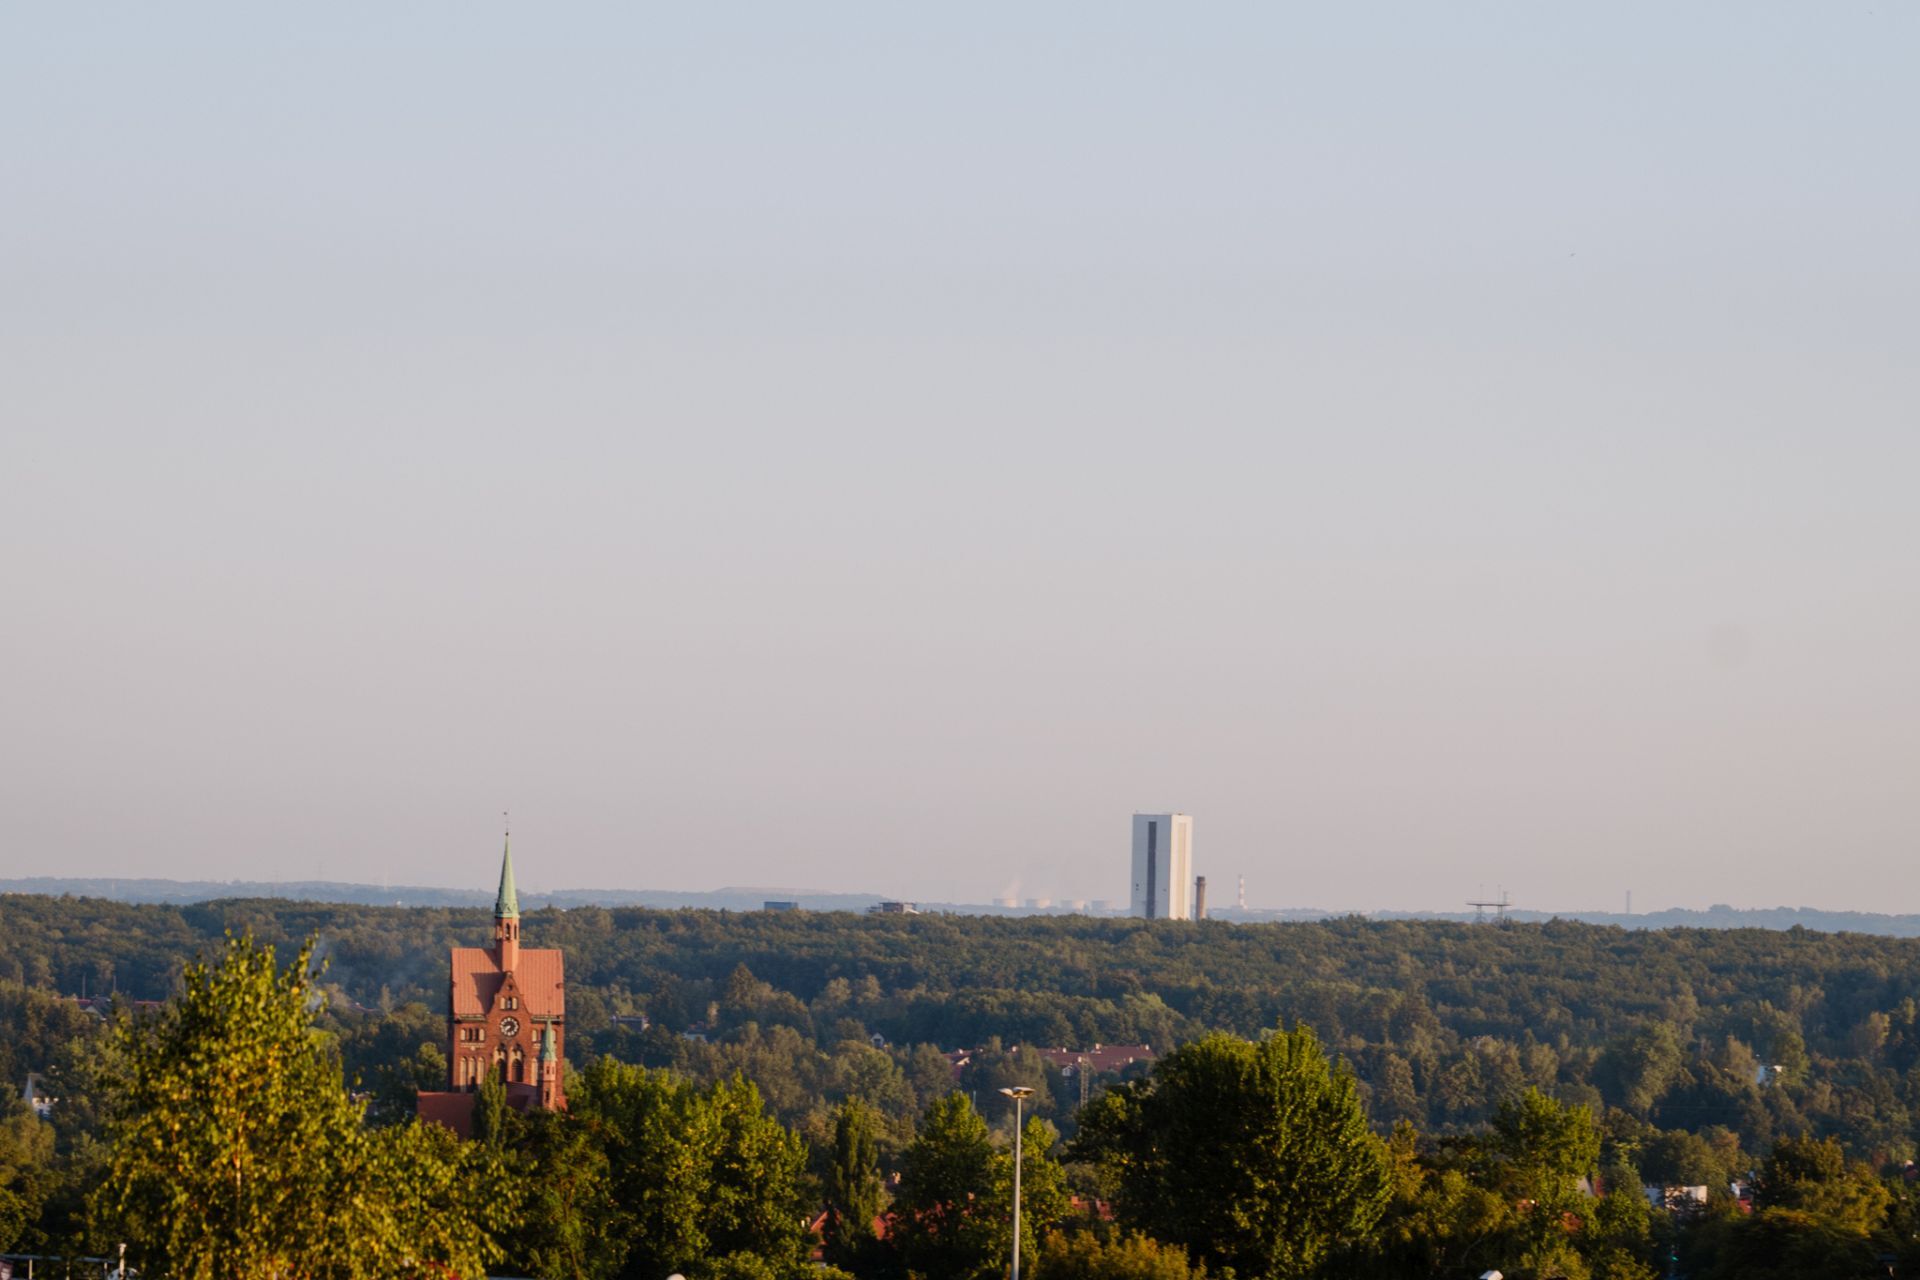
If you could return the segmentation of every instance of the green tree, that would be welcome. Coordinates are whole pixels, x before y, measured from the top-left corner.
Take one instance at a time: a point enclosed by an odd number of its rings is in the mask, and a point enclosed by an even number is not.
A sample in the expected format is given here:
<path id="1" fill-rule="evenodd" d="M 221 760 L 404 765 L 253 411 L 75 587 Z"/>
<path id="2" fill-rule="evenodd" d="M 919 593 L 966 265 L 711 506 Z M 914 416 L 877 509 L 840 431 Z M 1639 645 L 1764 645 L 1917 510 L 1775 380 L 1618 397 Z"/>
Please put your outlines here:
<path id="1" fill-rule="evenodd" d="M 1505 1259 L 1505 1244 L 1514 1226 L 1515 1210 L 1510 1201 L 1479 1184 L 1463 1169 L 1427 1163 L 1420 1158 L 1417 1134 L 1409 1123 L 1396 1124 L 1390 1143 L 1392 1191 L 1374 1236 L 1364 1241 L 1348 1243 L 1337 1274 L 1358 1277 L 1422 1277 L 1476 1274 Z"/>
<path id="2" fill-rule="evenodd" d="M 832 1152 L 826 1180 L 827 1223 L 826 1244 L 829 1258 L 840 1265 L 852 1266 L 866 1254 L 875 1238 L 873 1223 L 883 1207 L 884 1194 L 871 1109 L 858 1099 L 852 1097 L 841 1104 L 836 1113 Z"/>
<path id="3" fill-rule="evenodd" d="M 982 1280 L 998 1274 L 1010 1247 L 1010 1223 L 1004 1227 L 988 1200 L 998 1181 L 997 1156 L 989 1130 L 964 1093 L 951 1093 L 931 1106 L 913 1140 L 903 1154 L 900 1183 L 892 1208 L 893 1220 L 889 1236 L 906 1270 L 937 1280 Z"/>
<path id="4" fill-rule="evenodd" d="M 1826 1280 L 1847 1280 L 1886 1275 L 1886 1269 L 1876 1263 L 1876 1247 L 1868 1237 L 1840 1230 L 1816 1216 L 1785 1207 L 1759 1210 L 1750 1218 L 1716 1222 L 1708 1234 L 1714 1237 L 1705 1253 L 1711 1261 L 1702 1273 L 1706 1280 L 1795 1280 L 1813 1275 Z"/>
<path id="5" fill-rule="evenodd" d="M 1014 1163 L 1011 1149 L 1001 1146 L 964 1094 L 953 1093 L 934 1106 L 903 1155 L 900 1187 L 892 1208 L 890 1241 L 902 1266 L 910 1272 L 942 1280 L 984 1280 L 1004 1273 L 1011 1255 Z M 1022 1265 L 1029 1268 L 1036 1257 L 1040 1238 L 1066 1215 L 1070 1201 L 1064 1170 L 1050 1155 L 1058 1134 L 1043 1118 L 1030 1117 L 1021 1132 Z"/>
<path id="6" fill-rule="evenodd" d="M 1626 1185 L 1612 1190 L 1595 1202 L 1585 1223 L 1580 1250 L 1590 1264 L 1595 1280 L 1656 1280 L 1659 1249 L 1649 1203 L 1638 1186 Z"/>
<path id="7" fill-rule="evenodd" d="M 1632 1114 L 1644 1117 L 1682 1074 L 1684 1060 L 1679 1033 L 1671 1023 L 1652 1020 L 1608 1047 L 1601 1064 L 1601 1075 L 1610 1089 L 1611 1097 Z"/>
<path id="8" fill-rule="evenodd" d="M 527 1193 L 523 1228 L 510 1243 L 509 1254 L 518 1271 L 550 1280 L 600 1280 L 617 1274 L 628 1253 L 628 1242 L 620 1232 L 607 1230 L 608 1224 L 619 1221 L 604 1142 L 596 1124 L 573 1113 L 537 1111 L 525 1116 L 522 1141 L 513 1164 L 522 1174 Z"/>
<path id="9" fill-rule="evenodd" d="M 802 1185 L 807 1156 L 803 1142 L 768 1115 L 756 1085 L 739 1075 L 710 1087 L 703 1099 L 716 1124 L 719 1142 L 713 1151 L 707 1232 L 711 1247 L 720 1259 L 734 1254 L 759 1260 L 779 1276 L 802 1274 L 807 1270 L 810 1245 L 804 1225 L 811 1202 Z"/>
<path id="10" fill-rule="evenodd" d="M 1493 1117 L 1491 1146 L 1500 1161 L 1503 1184 L 1519 1198 L 1564 1205 L 1577 1191 L 1577 1183 L 1592 1174 L 1598 1162 L 1601 1141 L 1591 1112 L 1585 1107 L 1565 1105 L 1531 1087 L 1499 1104 Z"/>
<path id="11" fill-rule="evenodd" d="M 1034 1274 L 1038 1280 L 1203 1280 L 1206 1274 L 1204 1266 L 1192 1267 L 1185 1251 L 1177 1246 L 1166 1245 L 1136 1232 L 1103 1239 L 1087 1230 L 1048 1233 L 1039 1249 Z"/>
<path id="12" fill-rule="evenodd" d="M 55 1139 L 54 1174 L 37 1230 L 30 1236 L 35 1252 L 71 1255 L 102 1254 L 111 1247 L 111 1242 L 98 1236 L 88 1210 L 88 1198 L 106 1179 L 109 1153 L 104 1133 L 105 1113 L 114 1083 L 126 1078 L 120 1038 L 110 1034 L 90 1034 L 75 1038 L 62 1045 L 43 1082 L 51 1096 L 58 1100 L 53 1109 L 51 1125 Z"/>
<path id="13" fill-rule="evenodd" d="M 1064 1168 L 1051 1154 L 1058 1141 L 1058 1132 L 1048 1120 L 1032 1115 L 1025 1120 L 1020 1147 L 1021 1168 L 1020 1193 L 1022 1223 L 1021 1255 L 1023 1271 L 1031 1269 L 1037 1259 L 1038 1241 L 1069 1214 L 1071 1197 Z M 999 1151 L 995 1185 L 989 1200 L 989 1210 L 1007 1224 L 1008 1239 L 1001 1249 L 1002 1257 L 1011 1251 L 1011 1211 L 1013 1199 L 1013 1151 Z"/>
<path id="14" fill-rule="evenodd" d="M 1254 1043 L 1218 1033 L 1188 1044 L 1158 1063 L 1150 1079 L 1111 1090 L 1083 1111 L 1077 1152 L 1102 1164 L 1116 1183 L 1116 1212 L 1123 1223 L 1158 1239 L 1182 1244 L 1212 1267 L 1231 1267 L 1240 1274 L 1274 1277 L 1307 1276 L 1343 1243 L 1365 1240 L 1379 1220 L 1390 1194 L 1390 1165 L 1384 1144 L 1369 1131 L 1351 1073 L 1330 1063 L 1310 1028 L 1301 1026 Z"/>
<path id="15" fill-rule="evenodd" d="M 1574 1237 L 1591 1205 L 1579 1182 L 1593 1173 L 1598 1161 L 1601 1141 L 1591 1112 L 1584 1107 L 1566 1106 L 1532 1088 L 1503 1101 L 1497 1109 L 1485 1148 L 1492 1163 L 1486 1182 L 1517 1210 L 1512 1232 L 1516 1273 L 1524 1275 L 1550 1275 L 1569 1266 L 1569 1259 L 1577 1252 Z"/>
<path id="16" fill-rule="evenodd" d="M 1891 1199 L 1890 1193 L 1866 1166 L 1848 1161 L 1838 1141 L 1807 1138 L 1783 1138 L 1773 1148 L 1762 1167 L 1756 1194 L 1756 1207 L 1763 1209 L 1779 1208 L 1802 1212 L 1841 1233 L 1864 1236 L 1883 1225 Z"/>
<path id="17" fill-rule="evenodd" d="M 699 1280 L 761 1272 L 776 1278 L 801 1276 L 807 1268 L 804 1218 L 808 1203 L 800 1183 L 806 1154 L 800 1140 L 767 1115 L 756 1087 L 738 1076 L 703 1091 L 667 1071 L 651 1071 L 601 1058 L 578 1077 L 571 1104 L 578 1117 L 595 1125 L 605 1148 L 611 1201 L 620 1209 L 606 1219 L 603 1230 L 617 1234 L 626 1251 L 625 1274 L 656 1277 L 678 1272 Z"/>
<path id="18" fill-rule="evenodd" d="M 1657 1132 L 1646 1141 L 1638 1163 L 1646 1182 L 1657 1185 L 1706 1185 L 1723 1189 L 1734 1173 L 1722 1155 L 1701 1135 L 1686 1130 Z"/>
<path id="19" fill-rule="evenodd" d="M 121 1030 L 127 1075 L 114 1098 L 109 1178 L 95 1196 L 95 1209 L 124 1231 L 143 1270 L 193 1280 L 234 1277 L 396 1276 L 436 1266 L 474 1275 L 500 1256 L 496 1232 L 512 1228 L 514 1199 L 486 1153 L 416 1124 L 369 1132 L 345 1091 L 339 1065 L 314 1029 L 316 1004 L 306 947 L 284 971 L 276 970 L 274 950 L 230 937 L 221 965 L 188 967 L 182 995 L 156 1017 L 127 1023 Z"/>
<path id="20" fill-rule="evenodd" d="M 0 1250 L 12 1250 L 33 1234 L 53 1185 L 54 1132 L 51 1126 L 40 1121 L 19 1097 L 0 1096 Z"/>
<path id="21" fill-rule="evenodd" d="M 509 1145 L 516 1135 L 518 1117 L 509 1106 L 502 1067 L 496 1064 L 486 1074 L 475 1091 L 471 1120 L 472 1137 L 477 1144 L 497 1149 Z"/>
<path id="22" fill-rule="evenodd" d="M 333 1185 L 336 1225 L 347 1241 L 337 1253 L 317 1259 L 317 1274 L 370 1278 L 418 1273 L 431 1276 L 484 1274 L 476 1269 L 504 1257 L 504 1242 L 519 1231 L 523 1209 L 521 1170 L 509 1170 L 496 1156 L 460 1139 L 443 1126 L 416 1122 L 359 1132 L 366 1140 L 359 1166 L 343 1161 L 335 1167 Z M 281 1280 L 296 1280 L 299 1272 L 285 1272 Z"/>

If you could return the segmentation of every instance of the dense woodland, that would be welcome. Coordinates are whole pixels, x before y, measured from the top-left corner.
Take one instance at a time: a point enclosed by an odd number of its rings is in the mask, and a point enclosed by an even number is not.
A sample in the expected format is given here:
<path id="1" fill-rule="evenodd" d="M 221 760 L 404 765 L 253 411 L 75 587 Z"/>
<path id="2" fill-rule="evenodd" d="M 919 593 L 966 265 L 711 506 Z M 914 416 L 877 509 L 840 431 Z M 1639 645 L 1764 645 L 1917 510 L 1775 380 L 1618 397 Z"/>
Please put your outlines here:
<path id="1" fill-rule="evenodd" d="M 1040 1275 L 1186 1275 L 1188 1265 L 1263 1274 L 1455 1275 L 1499 1265 L 1510 1275 L 1762 1274 L 1797 1257 L 1834 1257 L 1825 1274 L 1883 1274 L 1912 1251 L 1910 1160 L 1920 1106 L 1920 941 L 1799 931 L 1630 931 L 1566 922 L 1499 927 L 1420 921 L 1240 925 L 1100 919 L 574 910 L 529 913 L 526 941 L 567 951 L 570 1066 L 586 1113 L 642 1105 L 766 1116 L 762 1155 L 791 1163 L 792 1213 L 833 1206 L 853 1148 L 866 1149 L 896 1213 L 910 1201 L 930 1131 L 950 1143 L 977 1139 L 978 1177 L 989 1181 L 1012 1126 L 998 1088 L 1032 1086 L 1037 1159 L 1060 1161 L 1061 1204 L 1114 1206 L 1036 1237 Z M 252 900 L 177 907 L 11 896 L 0 898 L 0 1057 L 14 1086 L 40 1071 L 60 1101 L 50 1125 L 8 1117 L 13 1172 L 0 1180 L 0 1244 L 60 1251 L 89 1244 L 88 1192 L 102 1172 L 103 1025 L 58 996 L 115 990 L 129 1001 L 172 998 L 194 958 L 220 955 L 226 934 L 248 933 L 290 955 L 312 938 L 330 998 L 319 1023 L 374 1126 L 406 1124 L 414 1089 L 442 1084 L 447 948 L 489 936 L 485 910 L 385 909 Z M 1310 1026 L 1383 1154 L 1378 1220 L 1314 1260 L 1208 1254 L 1144 1208 L 1164 1199 L 1123 1185 L 1158 1146 L 1131 1106 L 1175 1085 L 1141 1067 L 1081 1087 L 1030 1050 L 1146 1042 L 1165 1058 L 1178 1046 L 1293 1043 L 1277 1029 Z M 835 1259 L 854 1274 L 969 1275 L 960 1262 L 845 1245 Z M 1694 1216 L 1647 1215 L 1641 1182 L 1709 1186 L 1710 1206 Z M 505 1118 L 495 1140 L 528 1161 L 581 1138 Z M 633 1255 L 560 1265 L 554 1274 L 647 1274 Z M 956 1078 L 944 1051 L 976 1050 Z"/>

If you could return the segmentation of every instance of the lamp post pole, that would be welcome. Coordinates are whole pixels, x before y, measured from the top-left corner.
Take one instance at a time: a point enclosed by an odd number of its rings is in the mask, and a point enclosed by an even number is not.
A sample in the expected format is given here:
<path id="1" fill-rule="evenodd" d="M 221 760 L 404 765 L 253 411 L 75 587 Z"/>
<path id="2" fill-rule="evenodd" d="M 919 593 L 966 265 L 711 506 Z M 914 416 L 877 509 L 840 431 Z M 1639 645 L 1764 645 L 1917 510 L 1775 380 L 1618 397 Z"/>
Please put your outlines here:
<path id="1" fill-rule="evenodd" d="M 1034 1093 L 1030 1087 L 1019 1086 L 1000 1089 L 1002 1094 L 1014 1100 L 1016 1108 L 1015 1143 L 1015 1163 L 1013 1183 L 1013 1192 L 1011 1280 L 1020 1280 L 1021 1238 L 1021 1182 L 1023 1127 L 1022 1120 L 1023 1102 Z"/>

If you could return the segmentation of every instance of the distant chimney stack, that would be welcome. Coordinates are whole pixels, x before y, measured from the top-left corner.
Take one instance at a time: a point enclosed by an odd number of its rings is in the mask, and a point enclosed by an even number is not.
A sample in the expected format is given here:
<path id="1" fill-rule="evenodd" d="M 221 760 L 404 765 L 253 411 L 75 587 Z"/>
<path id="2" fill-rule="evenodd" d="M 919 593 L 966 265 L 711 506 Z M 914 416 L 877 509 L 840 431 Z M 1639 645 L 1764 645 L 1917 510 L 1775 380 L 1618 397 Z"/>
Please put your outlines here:
<path id="1" fill-rule="evenodd" d="M 1207 880 L 1205 876 L 1199 876 L 1195 878 L 1194 901 L 1194 919 L 1203 920 L 1207 918 L 1207 900 L 1206 896 Z"/>

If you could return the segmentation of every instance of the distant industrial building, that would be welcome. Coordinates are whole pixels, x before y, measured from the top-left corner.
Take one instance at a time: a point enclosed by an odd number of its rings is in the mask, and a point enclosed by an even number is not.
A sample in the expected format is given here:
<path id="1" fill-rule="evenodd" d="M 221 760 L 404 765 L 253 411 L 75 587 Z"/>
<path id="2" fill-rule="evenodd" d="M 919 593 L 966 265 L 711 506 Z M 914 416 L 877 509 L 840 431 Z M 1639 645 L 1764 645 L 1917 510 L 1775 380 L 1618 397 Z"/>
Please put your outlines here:
<path id="1" fill-rule="evenodd" d="M 1140 918 L 1186 920 L 1193 919 L 1192 816 L 1175 813 L 1155 814 L 1134 814 L 1132 822 L 1132 869 L 1131 914 Z"/>
<path id="2" fill-rule="evenodd" d="M 921 914 L 916 903 L 896 901 L 884 901 L 869 908 L 868 914 L 879 915 L 908 915 Z"/>

